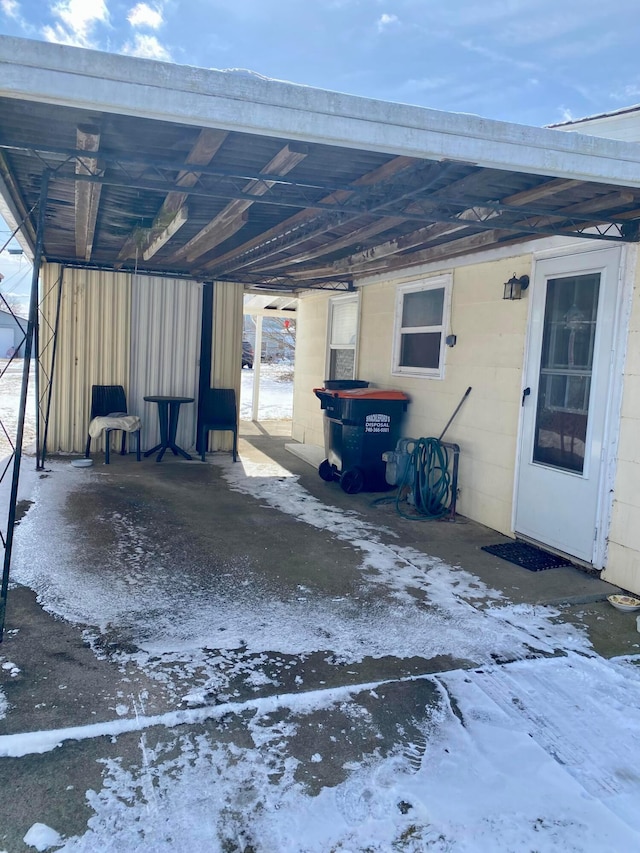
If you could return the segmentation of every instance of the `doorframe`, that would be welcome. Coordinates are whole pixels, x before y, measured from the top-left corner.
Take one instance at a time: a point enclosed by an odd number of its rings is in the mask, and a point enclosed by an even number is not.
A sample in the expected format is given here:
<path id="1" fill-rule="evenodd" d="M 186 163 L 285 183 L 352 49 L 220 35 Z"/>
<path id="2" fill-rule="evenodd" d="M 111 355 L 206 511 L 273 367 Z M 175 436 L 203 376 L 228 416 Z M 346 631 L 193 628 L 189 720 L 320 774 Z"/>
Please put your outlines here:
<path id="1" fill-rule="evenodd" d="M 619 252 L 617 283 L 617 293 L 611 355 L 609 366 L 609 383 L 603 431 L 603 448 L 601 457 L 600 476 L 596 506 L 597 533 L 593 545 L 591 566 L 598 569 L 604 568 L 607 560 L 608 540 L 613 505 L 624 381 L 624 368 L 626 357 L 626 345 L 633 300 L 633 290 L 639 249 L 633 243 L 610 249 Z M 536 285 L 537 266 L 542 261 L 561 259 L 573 255 L 582 256 L 586 253 L 603 251 L 603 245 L 585 247 L 574 243 L 561 248 L 544 250 L 532 253 L 531 286 L 529 293 L 521 382 L 522 386 L 528 373 L 531 347 L 533 316 L 533 301 L 531 294 Z M 522 452 L 524 409 L 521 405 L 519 413 L 512 502 L 511 531 L 515 534 L 519 482 Z"/>

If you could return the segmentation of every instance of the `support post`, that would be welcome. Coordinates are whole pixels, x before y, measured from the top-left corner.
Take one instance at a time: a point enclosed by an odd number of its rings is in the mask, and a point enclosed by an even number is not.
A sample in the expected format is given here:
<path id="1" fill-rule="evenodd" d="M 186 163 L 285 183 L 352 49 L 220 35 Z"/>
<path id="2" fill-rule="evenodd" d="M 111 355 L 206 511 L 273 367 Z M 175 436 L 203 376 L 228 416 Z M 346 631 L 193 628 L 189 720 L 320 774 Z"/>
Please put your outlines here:
<path id="1" fill-rule="evenodd" d="M 259 313 L 256 318 L 256 326 L 254 360 L 253 392 L 252 399 L 252 421 L 256 422 L 260 419 L 258 415 L 259 411 L 260 381 L 262 345 L 262 330 L 263 316 Z"/>
<path id="2" fill-rule="evenodd" d="M 60 275 L 58 282 L 58 290 L 51 361 L 50 369 L 48 395 L 44 423 L 44 431 L 42 443 L 42 449 L 38 440 L 37 438 L 36 450 L 37 454 L 37 470 L 43 470 L 46 457 L 48 431 L 53 388 L 57 347 L 62 294 L 65 267 L 61 266 Z M 38 355 L 36 363 L 36 381 L 40 372 L 40 360 Z M 39 423 L 39 397 L 38 402 L 36 415 Z"/>
<path id="3" fill-rule="evenodd" d="M 3 638 L 6 612 L 6 608 L 16 512 L 27 396 L 30 366 L 35 329 L 37 324 L 39 270 L 42 261 L 45 219 L 50 173 L 48 168 L 42 175 L 38 213 L 38 220 L 31 286 L 29 314 L 25 344 L 25 350 L 17 429 L 8 515 L 2 579 L 0 590 L 0 643 Z"/>
<path id="4" fill-rule="evenodd" d="M 204 282 L 202 293 L 201 341 L 200 350 L 200 358 L 198 402 L 196 434 L 196 448 L 199 453 L 204 449 L 206 453 L 207 436 L 205 436 L 205 448 L 200 447 L 200 434 L 203 414 L 201 402 L 204 398 L 204 394 L 211 386 L 211 376 L 213 341 L 214 288 L 213 282 Z"/>

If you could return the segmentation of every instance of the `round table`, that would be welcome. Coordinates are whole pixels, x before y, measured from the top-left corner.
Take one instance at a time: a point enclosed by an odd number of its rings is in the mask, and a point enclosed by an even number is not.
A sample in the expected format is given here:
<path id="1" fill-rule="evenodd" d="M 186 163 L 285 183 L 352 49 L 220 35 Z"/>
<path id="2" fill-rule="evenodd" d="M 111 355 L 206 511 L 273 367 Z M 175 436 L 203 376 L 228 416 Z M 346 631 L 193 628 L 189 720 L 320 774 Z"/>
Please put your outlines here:
<path id="1" fill-rule="evenodd" d="M 174 455 L 180 455 L 189 460 L 193 458 L 175 443 L 180 407 L 184 403 L 194 403 L 194 397 L 155 395 L 143 397 L 146 402 L 156 403 L 158 407 L 160 434 L 160 443 L 144 453 L 145 458 L 158 451 L 157 462 L 161 461 L 166 450 L 170 449 Z"/>

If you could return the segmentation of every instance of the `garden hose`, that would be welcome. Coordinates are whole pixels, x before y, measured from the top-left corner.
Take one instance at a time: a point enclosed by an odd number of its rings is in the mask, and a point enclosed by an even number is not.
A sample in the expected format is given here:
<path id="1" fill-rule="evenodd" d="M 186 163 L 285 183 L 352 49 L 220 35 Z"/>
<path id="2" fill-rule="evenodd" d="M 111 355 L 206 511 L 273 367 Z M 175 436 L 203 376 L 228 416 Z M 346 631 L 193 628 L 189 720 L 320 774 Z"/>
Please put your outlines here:
<path id="1" fill-rule="evenodd" d="M 415 441 L 408 465 L 398 488 L 396 499 L 396 511 L 404 518 L 416 520 L 430 520 L 443 517 L 448 513 L 451 497 L 451 478 L 448 470 L 449 464 L 449 455 L 446 448 L 438 438 L 420 438 Z M 401 508 L 402 497 L 408 490 L 412 493 L 415 513 L 408 513 Z"/>

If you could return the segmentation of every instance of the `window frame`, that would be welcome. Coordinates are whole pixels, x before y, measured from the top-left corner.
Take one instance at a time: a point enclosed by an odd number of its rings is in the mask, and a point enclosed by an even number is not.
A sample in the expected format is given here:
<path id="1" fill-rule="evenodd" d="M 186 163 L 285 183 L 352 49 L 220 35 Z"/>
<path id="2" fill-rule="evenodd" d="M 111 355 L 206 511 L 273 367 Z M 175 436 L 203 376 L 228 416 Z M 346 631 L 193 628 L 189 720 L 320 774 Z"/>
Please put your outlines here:
<path id="1" fill-rule="evenodd" d="M 360 316 L 360 297 L 359 292 L 351 292 L 344 295 L 331 297 L 329 300 L 327 326 L 325 373 L 326 379 L 335 379 L 331 375 L 331 365 L 332 361 L 331 357 L 333 350 L 352 350 L 354 354 L 353 357 L 353 374 L 351 379 L 355 379 L 357 368 Z M 356 317 L 354 337 L 354 344 L 331 345 L 334 318 L 334 307 L 349 302 L 354 302 L 356 306 Z"/>
<path id="2" fill-rule="evenodd" d="M 446 337 L 450 322 L 451 310 L 452 274 L 448 274 L 412 282 L 398 287 L 396 292 L 391 374 L 399 376 L 408 376 L 444 380 L 445 365 Z M 441 323 L 436 325 L 428 326 L 402 326 L 402 319 L 405 295 L 430 290 L 444 290 Z M 429 333 L 440 332 L 440 346 L 438 358 L 438 366 L 434 368 L 407 366 L 400 363 L 402 347 L 402 335 L 411 334 Z"/>

